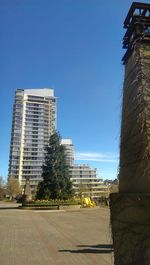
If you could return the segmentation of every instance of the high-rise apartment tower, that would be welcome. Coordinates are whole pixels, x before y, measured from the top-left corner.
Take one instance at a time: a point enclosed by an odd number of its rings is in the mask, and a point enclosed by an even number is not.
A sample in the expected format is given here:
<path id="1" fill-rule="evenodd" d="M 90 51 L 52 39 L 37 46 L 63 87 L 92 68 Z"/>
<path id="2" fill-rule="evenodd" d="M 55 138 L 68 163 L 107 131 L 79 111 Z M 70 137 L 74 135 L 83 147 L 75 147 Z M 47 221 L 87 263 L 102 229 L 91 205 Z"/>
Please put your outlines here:
<path id="1" fill-rule="evenodd" d="M 61 143 L 65 148 L 65 152 L 67 164 L 70 166 L 73 165 L 74 161 L 74 149 L 72 141 L 72 139 L 63 139 L 62 138 Z"/>
<path id="2" fill-rule="evenodd" d="M 16 90 L 14 106 L 13 113 L 13 117 L 11 139 L 10 151 L 9 168 L 9 175 L 13 176 L 18 179 L 22 187 L 24 186 L 26 177 L 30 177 L 30 181 L 31 189 L 34 190 L 38 183 L 41 179 L 42 169 L 43 160 L 44 160 L 45 149 L 44 149 L 48 142 L 50 136 L 56 128 L 56 100 L 53 89 L 47 89 L 18 89 Z"/>

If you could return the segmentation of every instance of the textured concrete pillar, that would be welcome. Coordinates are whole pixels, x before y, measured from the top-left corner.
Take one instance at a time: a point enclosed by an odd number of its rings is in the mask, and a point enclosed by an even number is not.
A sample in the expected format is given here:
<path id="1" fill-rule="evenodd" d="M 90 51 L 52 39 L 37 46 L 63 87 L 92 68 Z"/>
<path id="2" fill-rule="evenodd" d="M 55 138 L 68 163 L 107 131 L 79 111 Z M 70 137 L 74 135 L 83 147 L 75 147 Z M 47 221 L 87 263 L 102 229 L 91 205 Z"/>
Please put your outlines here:
<path id="1" fill-rule="evenodd" d="M 135 45 L 134 50 L 127 62 L 125 66 L 125 76 L 123 94 L 122 119 L 121 132 L 120 155 L 120 159 L 119 188 L 120 192 L 150 192 L 150 42 L 148 43 L 139 43 Z"/>
<path id="2" fill-rule="evenodd" d="M 112 235 L 114 247 L 114 255 L 115 265 L 150 265 L 150 4 L 135 3 L 132 4 L 124 24 L 127 31 L 123 40 L 124 47 L 127 51 L 123 59 L 125 66 L 125 74 L 123 92 L 122 115 L 120 146 L 119 192 L 120 193 L 111 194 L 110 199 L 111 220 L 112 230 Z"/>
<path id="3" fill-rule="evenodd" d="M 114 255 L 115 265 L 150 265 L 150 194 L 146 193 L 145 194 L 139 193 L 119 193 L 117 194 L 111 194 L 110 204 L 111 212 L 112 236 L 113 237 Z"/>

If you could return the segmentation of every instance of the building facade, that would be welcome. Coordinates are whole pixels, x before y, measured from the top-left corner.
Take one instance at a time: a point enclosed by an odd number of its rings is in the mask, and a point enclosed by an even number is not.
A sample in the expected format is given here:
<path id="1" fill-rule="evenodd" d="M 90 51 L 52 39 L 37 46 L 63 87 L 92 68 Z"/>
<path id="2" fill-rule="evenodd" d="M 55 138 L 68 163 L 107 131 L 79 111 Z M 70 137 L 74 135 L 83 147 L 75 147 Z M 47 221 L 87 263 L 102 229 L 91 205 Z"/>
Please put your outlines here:
<path id="1" fill-rule="evenodd" d="M 61 146 L 62 144 L 65 148 L 66 159 L 67 163 L 69 166 L 73 165 L 74 161 L 74 147 L 72 141 L 72 139 L 62 139 L 61 142 Z"/>
<path id="2" fill-rule="evenodd" d="M 73 164 L 75 165 L 70 166 L 69 171 L 70 179 L 72 180 L 74 191 L 75 189 L 75 194 L 78 196 L 86 197 L 87 196 L 92 198 L 93 199 L 97 199 L 103 196 L 107 196 L 107 194 L 109 194 L 108 186 L 104 184 L 104 183 L 103 179 L 97 177 L 97 172 L 95 168 L 92 168 L 88 165 L 81 165 Z"/>
<path id="3" fill-rule="evenodd" d="M 73 189 L 75 190 L 75 194 L 80 197 L 82 196 L 86 197 L 86 196 L 90 197 L 94 199 L 98 199 L 101 197 L 108 197 L 109 195 L 109 189 L 108 185 L 106 185 L 102 179 L 97 176 L 97 170 L 94 168 L 92 168 L 88 165 L 82 164 L 84 165 L 74 164 L 74 150 L 73 146 L 72 139 L 61 139 L 61 144 L 65 147 L 65 151 L 67 163 L 69 166 L 69 175 L 73 185 Z"/>
<path id="4" fill-rule="evenodd" d="M 45 147 L 48 143 L 49 138 L 50 136 L 56 128 L 56 100 L 53 89 L 18 89 L 16 90 L 14 106 L 13 111 L 13 117 L 11 137 L 10 151 L 9 166 L 9 175 L 13 176 L 18 179 L 22 187 L 24 186 L 26 177 L 30 177 L 31 190 L 34 190 L 41 179 L 42 170 L 42 166 L 44 158 L 45 152 Z"/>

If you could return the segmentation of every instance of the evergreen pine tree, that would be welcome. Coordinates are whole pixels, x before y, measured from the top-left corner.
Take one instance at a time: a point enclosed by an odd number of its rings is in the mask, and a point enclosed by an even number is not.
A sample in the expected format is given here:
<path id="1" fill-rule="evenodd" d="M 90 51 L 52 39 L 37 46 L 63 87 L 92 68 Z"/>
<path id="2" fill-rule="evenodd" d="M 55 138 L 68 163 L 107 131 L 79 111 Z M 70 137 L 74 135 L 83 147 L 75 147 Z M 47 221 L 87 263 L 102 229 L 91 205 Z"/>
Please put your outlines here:
<path id="1" fill-rule="evenodd" d="M 60 142 L 60 136 L 58 132 L 53 132 L 55 133 L 51 136 L 49 140 L 49 144 L 46 148 L 45 161 L 42 168 L 43 168 L 43 172 L 42 174 L 43 180 L 39 183 L 37 191 L 37 199 L 67 199 L 72 197 L 73 195 L 72 183 L 69 177 L 69 168 L 66 162 L 65 148 Z"/>

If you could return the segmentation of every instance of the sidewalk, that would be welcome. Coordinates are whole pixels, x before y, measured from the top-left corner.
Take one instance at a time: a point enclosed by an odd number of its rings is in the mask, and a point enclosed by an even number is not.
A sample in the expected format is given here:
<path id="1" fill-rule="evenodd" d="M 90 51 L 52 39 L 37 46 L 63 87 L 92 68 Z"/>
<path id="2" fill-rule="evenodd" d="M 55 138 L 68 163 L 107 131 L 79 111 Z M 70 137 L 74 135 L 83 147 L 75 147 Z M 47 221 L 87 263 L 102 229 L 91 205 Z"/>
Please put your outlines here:
<path id="1" fill-rule="evenodd" d="M 109 214 L 108 209 L 102 209 L 98 208 L 94 210 L 87 209 L 76 212 L 58 212 L 60 213 L 52 212 L 38 212 L 13 209 L 0 210 L 0 234 L 1 238 L 0 253 L 0 264 L 10 265 L 21 265 L 19 264 L 28 265 L 113 265 L 113 256 L 109 224 Z"/>

